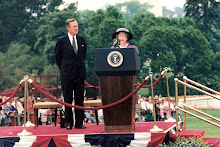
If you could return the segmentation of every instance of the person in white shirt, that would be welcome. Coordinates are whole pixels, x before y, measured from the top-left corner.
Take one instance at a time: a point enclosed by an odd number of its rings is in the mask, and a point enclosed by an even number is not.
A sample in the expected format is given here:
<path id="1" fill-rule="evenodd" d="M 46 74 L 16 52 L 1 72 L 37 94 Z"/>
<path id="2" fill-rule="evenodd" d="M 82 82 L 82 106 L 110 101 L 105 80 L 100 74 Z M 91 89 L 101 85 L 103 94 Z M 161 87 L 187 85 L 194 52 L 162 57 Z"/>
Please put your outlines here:
<path id="1" fill-rule="evenodd" d="M 48 109 L 39 109 L 39 111 L 41 119 L 42 125 L 46 125 L 47 121 L 47 119 Z"/>
<path id="2" fill-rule="evenodd" d="M 15 97 L 13 102 L 12 103 L 12 104 L 15 108 L 16 109 L 15 113 L 16 121 L 16 125 L 21 126 L 20 118 L 22 113 L 23 113 L 24 109 L 21 103 L 22 102 L 20 102 L 18 97 Z"/>

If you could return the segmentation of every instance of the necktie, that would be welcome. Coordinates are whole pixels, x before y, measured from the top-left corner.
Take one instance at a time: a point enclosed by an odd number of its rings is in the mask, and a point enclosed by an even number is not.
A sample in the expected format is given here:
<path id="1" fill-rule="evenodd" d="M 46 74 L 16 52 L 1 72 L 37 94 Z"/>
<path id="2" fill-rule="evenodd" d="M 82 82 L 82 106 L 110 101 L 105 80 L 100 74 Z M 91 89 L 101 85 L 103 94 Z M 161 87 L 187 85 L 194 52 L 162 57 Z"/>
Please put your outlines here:
<path id="1" fill-rule="evenodd" d="M 75 53 L 76 55 L 78 51 L 77 50 L 75 40 L 73 36 L 72 45 Z"/>

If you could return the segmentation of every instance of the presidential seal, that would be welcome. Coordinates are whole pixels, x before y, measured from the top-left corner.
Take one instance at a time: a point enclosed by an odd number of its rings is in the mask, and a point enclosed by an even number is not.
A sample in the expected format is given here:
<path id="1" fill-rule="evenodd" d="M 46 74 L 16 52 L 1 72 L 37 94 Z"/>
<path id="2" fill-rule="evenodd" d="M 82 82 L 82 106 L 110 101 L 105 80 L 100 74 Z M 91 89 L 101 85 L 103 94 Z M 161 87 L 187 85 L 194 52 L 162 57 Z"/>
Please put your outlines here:
<path id="1" fill-rule="evenodd" d="M 122 64 L 123 60 L 123 58 L 122 54 L 118 51 L 113 51 L 109 53 L 107 57 L 107 61 L 110 66 L 114 67 L 118 67 Z"/>

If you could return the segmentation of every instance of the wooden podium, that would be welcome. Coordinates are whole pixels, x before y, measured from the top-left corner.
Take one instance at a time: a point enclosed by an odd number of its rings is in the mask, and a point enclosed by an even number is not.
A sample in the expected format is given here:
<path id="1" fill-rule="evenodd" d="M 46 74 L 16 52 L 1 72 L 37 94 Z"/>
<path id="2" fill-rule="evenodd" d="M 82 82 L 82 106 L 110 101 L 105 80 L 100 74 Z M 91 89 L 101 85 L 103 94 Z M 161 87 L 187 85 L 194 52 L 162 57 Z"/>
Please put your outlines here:
<path id="1" fill-rule="evenodd" d="M 137 75 L 140 69 L 139 61 L 139 57 L 135 49 L 131 48 L 121 49 L 96 49 L 96 58 L 95 71 L 98 77 L 100 89 L 100 93 L 102 100 L 103 105 L 107 105 L 117 101 L 123 98 L 132 92 L 136 87 L 137 79 Z M 135 127 L 134 125 L 135 121 L 135 115 L 136 93 L 133 96 L 124 102 L 112 107 L 103 110 L 104 122 L 105 126 L 104 128 L 104 132 L 130 132 L 134 131 Z"/>

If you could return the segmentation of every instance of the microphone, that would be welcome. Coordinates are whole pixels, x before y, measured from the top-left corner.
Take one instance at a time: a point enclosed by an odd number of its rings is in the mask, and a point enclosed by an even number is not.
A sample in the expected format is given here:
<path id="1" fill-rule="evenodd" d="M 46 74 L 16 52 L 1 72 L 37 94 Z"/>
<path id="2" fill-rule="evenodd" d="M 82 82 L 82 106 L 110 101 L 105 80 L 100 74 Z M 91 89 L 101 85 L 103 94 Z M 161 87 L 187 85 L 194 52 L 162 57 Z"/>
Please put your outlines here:
<path id="1" fill-rule="evenodd" d="M 114 39 L 113 40 L 113 47 L 119 47 L 120 45 L 120 39 L 116 38 Z"/>

